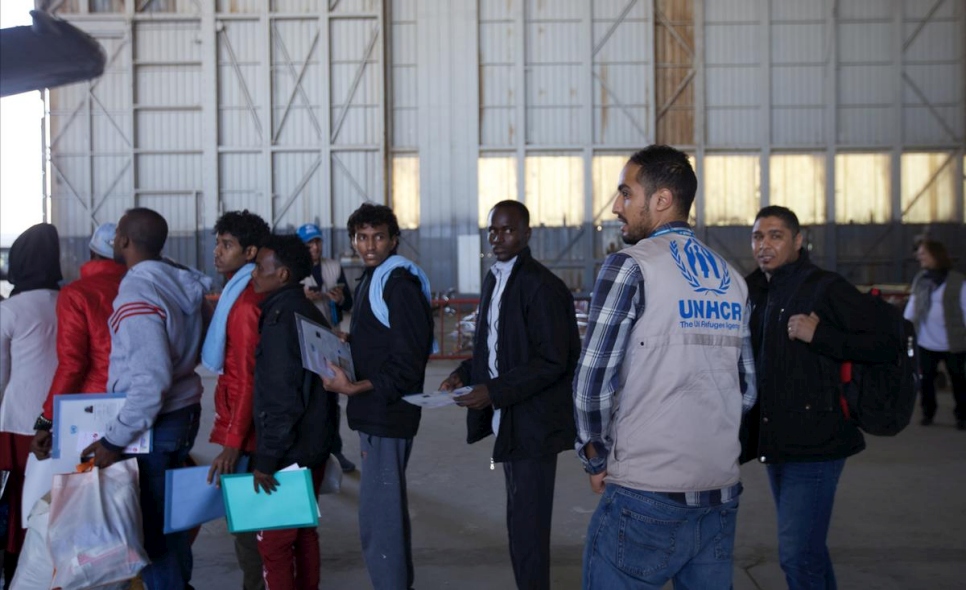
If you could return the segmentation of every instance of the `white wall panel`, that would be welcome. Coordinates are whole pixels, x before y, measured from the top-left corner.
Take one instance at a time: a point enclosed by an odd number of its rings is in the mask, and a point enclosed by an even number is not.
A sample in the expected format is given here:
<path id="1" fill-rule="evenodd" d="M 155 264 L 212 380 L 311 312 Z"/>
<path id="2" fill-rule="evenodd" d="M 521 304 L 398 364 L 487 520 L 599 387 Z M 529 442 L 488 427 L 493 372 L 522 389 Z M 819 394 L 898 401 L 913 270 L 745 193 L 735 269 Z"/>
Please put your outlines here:
<path id="1" fill-rule="evenodd" d="M 221 154 L 219 158 L 219 179 L 221 212 L 247 209 L 267 219 L 271 218 L 271 201 L 267 195 L 262 195 L 258 189 L 261 173 L 258 164 L 258 153 L 233 153 L 231 154 Z"/>
<path id="2" fill-rule="evenodd" d="M 333 198 L 332 205 L 333 226 L 343 227 L 348 217 L 359 205 L 367 200 L 383 202 L 380 194 L 383 184 L 383 165 L 380 161 L 378 153 L 362 151 L 358 152 L 343 152 L 333 155 L 332 176 L 332 190 Z"/>
<path id="3" fill-rule="evenodd" d="M 198 190 L 202 182 L 202 172 L 200 162 L 200 157 L 192 155 L 172 154 L 140 154 L 137 160 L 136 170 L 139 189 L 154 191 L 164 191 L 168 190 L 181 191 Z"/>
<path id="4" fill-rule="evenodd" d="M 838 144 L 842 146 L 880 146 L 885 147 L 891 144 L 895 136 L 895 123 L 893 110 L 888 106 L 881 107 L 865 106 L 850 108 L 840 108 L 837 124 L 838 128 Z"/>
<path id="5" fill-rule="evenodd" d="M 140 62 L 179 62 L 194 61 L 201 62 L 201 46 L 198 42 L 200 33 L 197 21 L 154 22 L 148 21 L 142 21 L 137 24 L 134 49 L 134 58 Z"/>
<path id="6" fill-rule="evenodd" d="M 169 240 L 165 248 L 165 254 L 177 261 L 193 265 L 193 260 L 185 257 L 185 251 L 175 246 L 177 242 L 172 237 L 189 237 L 194 238 L 200 228 L 198 224 L 198 215 L 200 194 L 150 193 L 138 196 L 137 206 L 150 208 L 163 213 L 168 223 Z"/>
<path id="7" fill-rule="evenodd" d="M 579 34 L 580 22 L 562 20 L 573 11 L 572 6 L 560 11 L 546 11 L 542 3 L 530 1 L 528 5 L 525 49 L 526 83 L 526 143 L 541 145 L 566 145 L 580 143 L 580 125 L 575 116 L 580 110 L 580 96 L 581 52 L 574 40 Z"/>
<path id="8" fill-rule="evenodd" d="M 347 14 L 370 13 L 380 10 L 381 0 L 340 0 L 336 3 L 334 0 L 329 3 L 334 6 L 333 14 Z"/>
<path id="9" fill-rule="evenodd" d="M 888 63 L 892 49 L 893 34 L 891 22 L 872 22 L 866 23 L 846 22 L 838 25 L 838 49 L 840 61 L 844 63 Z"/>
<path id="10" fill-rule="evenodd" d="M 790 108 L 772 107 L 771 127 L 772 141 L 776 147 L 820 146 L 825 144 L 826 138 L 824 121 L 825 117 L 824 109 L 820 107 L 808 107 Z"/>
<path id="11" fill-rule="evenodd" d="M 892 2 L 885 0 L 838 0 L 836 7 L 840 19 L 890 19 L 892 12 Z"/>
<path id="12" fill-rule="evenodd" d="M 824 37 L 825 23 L 821 22 L 804 24 L 777 24 L 773 21 L 770 32 L 771 42 L 771 58 L 773 64 L 789 64 L 804 63 L 821 64 L 826 58 L 826 45 Z"/>
<path id="13" fill-rule="evenodd" d="M 825 7 L 823 2 L 819 1 L 785 0 L 771 0 L 770 5 L 771 17 L 773 21 L 820 21 L 824 20 L 824 16 Z"/>
<path id="14" fill-rule="evenodd" d="M 418 45 L 416 0 L 392 0 L 390 12 L 391 20 L 391 78 L 392 98 L 390 102 L 392 113 L 391 146 L 411 149 L 418 145 L 417 127 L 418 123 L 418 68 L 417 49 Z"/>
<path id="15" fill-rule="evenodd" d="M 141 149 L 156 150 L 182 150 L 189 149 L 200 150 L 202 145 L 203 113 L 199 110 L 189 111 L 153 110 L 139 110 L 136 114 L 137 134 L 136 138 L 137 146 Z"/>
<path id="16" fill-rule="evenodd" d="M 761 26 L 758 20 L 757 3 L 737 0 L 706 3 L 705 42 L 705 102 L 707 111 L 705 117 L 707 143 L 711 146 L 728 147 L 747 147 L 756 146 L 767 140 L 763 133 L 760 111 L 764 89 L 761 63 L 763 59 Z"/>
<path id="17" fill-rule="evenodd" d="M 322 162 L 323 155 L 317 151 L 312 152 L 282 152 L 273 154 L 273 217 L 276 228 L 294 229 L 309 220 L 316 221 L 320 216 L 323 201 L 321 197 L 326 192 Z"/>
<path id="18" fill-rule="evenodd" d="M 762 5 L 762 0 L 713 0 L 705 3 L 705 13 L 707 22 L 730 22 L 753 21 L 758 19 Z"/>
<path id="19" fill-rule="evenodd" d="M 389 178 L 395 158 L 413 158 L 420 233 L 408 247 L 425 255 L 450 251 L 456 235 L 475 232 L 479 213 L 472 187 L 479 187 L 479 157 L 499 152 L 513 168 L 511 193 L 525 200 L 539 178 L 525 174 L 525 161 L 566 153 L 581 178 L 565 218 L 574 224 L 595 209 L 593 163 L 600 154 L 621 154 L 654 141 L 674 115 L 676 129 L 692 129 L 699 168 L 706 153 L 736 151 L 760 162 L 761 199 L 766 203 L 775 177 L 768 163 L 784 150 L 817 154 L 824 160 L 854 150 L 884 154 L 926 149 L 955 155 L 961 168 L 965 129 L 964 64 L 966 53 L 966 4 L 960 0 L 723 0 L 702 0 L 686 10 L 659 0 L 297 0 L 154 0 L 143 13 L 128 1 L 91 4 L 119 14 L 78 14 L 76 1 L 67 17 L 102 40 L 110 62 L 99 80 L 55 89 L 50 96 L 52 217 L 66 237 L 87 235 L 93 222 L 115 217 L 134 203 L 159 207 L 176 229 L 178 255 L 202 257 L 185 261 L 210 268 L 210 226 L 218 212 L 248 207 L 286 229 L 310 219 L 333 229 L 332 246 L 344 246 L 344 220 L 362 201 L 393 202 L 385 186 L 403 187 Z M 564 260 L 582 265 L 605 240 L 580 238 L 578 226 L 539 238 Z M 443 289 L 456 280 L 449 255 L 422 261 Z M 886 200 L 896 209 L 901 172 L 893 166 Z M 833 194 L 837 174 L 828 169 L 824 188 Z M 669 98 L 679 80 L 692 94 Z M 197 231 L 204 246 L 198 255 L 189 236 Z M 961 183 L 956 183 L 957 213 L 964 208 Z M 656 65 L 656 42 L 666 52 Z M 827 194 L 829 211 L 839 205 Z"/>
<path id="20" fill-rule="evenodd" d="M 590 58 L 592 62 L 591 98 L 593 109 L 593 143 L 597 145 L 644 145 L 653 141 L 655 134 L 652 123 L 654 110 L 651 104 L 654 87 L 654 26 L 649 14 L 647 3 L 639 1 L 632 5 L 628 2 L 593 3 L 591 11 L 591 37 L 593 53 Z M 590 178 L 591 172 L 585 169 L 584 174 Z"/>

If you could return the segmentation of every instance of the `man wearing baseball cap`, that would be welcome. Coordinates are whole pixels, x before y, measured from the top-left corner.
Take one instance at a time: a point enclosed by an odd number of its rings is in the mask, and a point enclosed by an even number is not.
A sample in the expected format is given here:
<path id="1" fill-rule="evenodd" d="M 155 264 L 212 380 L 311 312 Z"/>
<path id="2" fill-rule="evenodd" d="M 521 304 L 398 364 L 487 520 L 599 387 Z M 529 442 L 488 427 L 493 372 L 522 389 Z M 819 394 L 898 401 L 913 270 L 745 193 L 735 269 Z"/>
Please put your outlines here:
<path id="1" fill-rule="evenodd" d="M 106 222 L 97 227 L 89 242 L 90 260 L 81 266 L 79 279 L 61 289 L 56 308 L 58 326 L 56 345 L 58 365 L 41 414 L 35 423 L 35 436 L 30 448 L 39 460 L 47 459 L 50 454 L 54 395 L 81 393 L 102 393 L 106 391 L 111 343 L 108 319 L 113 311 L 113 303 L 126 268 L 113 260 L 113 245 L 116 223 Z"/>
<path id="2" fill-rule="evenodd" d="M 309 250 L 313 265 L 311 274 L 301 282 L 307 298 L 311 300 L 337 330 L 344 313 L 351 310 L 352 304 L 351 290 L 346 288 L 347 282 L 344 271 L 338 261 L 322 257 L 322 232 L 316 224 L 306 223 L 298 228 L 297 234 Z M 356 466 L 342 454 L 342 438 L 338 434 L 332 452 L 339 462 L 344 473 L 355 472 Z"/>
<path id="3" fill-rule="evenodd" d="M 347 288 L 347 283 L 344 271 L 338 261 L 322 257 L 322 232 L 316 224 L 306 223 L 299 227 L 297 232 L 302 241 L 306 244 L 312 257 L 313 267 L 311 275 L 304 280 L 303 284 L 307 297 L 312 300 L 333 326 L 338 327 L 344 312 L 350 311 L 352 307 L 351 291 Z"/>

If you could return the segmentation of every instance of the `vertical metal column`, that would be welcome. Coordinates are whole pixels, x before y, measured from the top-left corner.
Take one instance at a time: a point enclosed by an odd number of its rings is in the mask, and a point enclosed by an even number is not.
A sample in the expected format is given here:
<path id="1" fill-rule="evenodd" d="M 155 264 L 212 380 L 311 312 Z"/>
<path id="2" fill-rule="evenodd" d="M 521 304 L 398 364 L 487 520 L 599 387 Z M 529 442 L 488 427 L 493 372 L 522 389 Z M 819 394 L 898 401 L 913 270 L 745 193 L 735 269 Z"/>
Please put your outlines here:
<path id="1" fill-rule="evenodd" d="M 694 82 L 694 125 L 695 163 L 697 180 L 696 203 L 695 211 L 697 231 L 703 240 L 707 240 L 705 184 L 704 177 L 704 165 L 706 138 L 706 107 L 705 84 L 706 77 L 705 62 L 705 0 L 694 0 L 694 62 L 693 66 L 695 70 Z"/>
<path id="2" fill-rule="evenodd" d="M 771 126 L 772 104 L 771 81 L 772 77 L 771 58 L 771 8 L 769 0 L 760 0 L 760 22 L 761 64 L 761 111 L 760 116 L 761 132 L 760 143 L 761 147 L 760 160 L 760 193 L 759 208 L 771 204 L 770 189 L 770 161 L 772 137 Z"/>
<path id="3" fill-rule="evenodd" d="M 824 251 L 826 256 L 826 269 L 833 271 L 837 270 L 836 194 L 835 164 L 836 146 L 838 141 L 837 122 L 838 101 L 837 96 L 837 0 L 825 0 L 825 25 L 824 30 L 826 38 L 825 71 L 825 134 L 826 138 L 825 163 L 826 225 Z"/>
<path id="4" fill-rule="evenodd" d="M 199 30 L 201 45 L 201 83 L 203 87 L 201 93 L 203 125 L 202 134 L 202 168 L 205 172 L 202 178 L 202 195 L 201 218 L 198 224 L 199 229 L 205 234 L 212 229 L 219 215 L 223 211 L 220 188 L 220 157 L 218 151 L 218 130 L 219 120 L 218 99 L 219 69 L 217 63 L 218 57 L 217 36 L 215 16 L 215 3 L 204 1 L 201 5 L 201 18 Z M 199 239 L 199 264 L 204 261 L 202 270 L 214 272 L 214 267 L 207 267 L 213 255 L 210 248 L 205 248 L 203 241 Z"/>

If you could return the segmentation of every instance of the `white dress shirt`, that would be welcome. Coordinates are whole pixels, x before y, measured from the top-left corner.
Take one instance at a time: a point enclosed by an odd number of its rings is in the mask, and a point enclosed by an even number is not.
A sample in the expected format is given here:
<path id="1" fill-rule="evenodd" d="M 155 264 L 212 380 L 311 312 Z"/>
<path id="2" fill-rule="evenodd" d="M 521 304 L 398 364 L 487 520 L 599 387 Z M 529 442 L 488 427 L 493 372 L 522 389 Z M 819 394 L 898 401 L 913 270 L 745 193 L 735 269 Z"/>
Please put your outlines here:
<path id="1" fill-rule="evenodd" d="M 492 265 L 490 271 L 494 276 L 496 281 L 488 310 L 488 325 L 487 340 L 489 377 L 495 378 L 499 376 L 497 358 L 499 319 L 503 293 L 517 257 L 504 262 L 498 261 Z M 501 410 L 495 408 L 491 424 L 494 435 L 498 435 L 501 415 Z"/>

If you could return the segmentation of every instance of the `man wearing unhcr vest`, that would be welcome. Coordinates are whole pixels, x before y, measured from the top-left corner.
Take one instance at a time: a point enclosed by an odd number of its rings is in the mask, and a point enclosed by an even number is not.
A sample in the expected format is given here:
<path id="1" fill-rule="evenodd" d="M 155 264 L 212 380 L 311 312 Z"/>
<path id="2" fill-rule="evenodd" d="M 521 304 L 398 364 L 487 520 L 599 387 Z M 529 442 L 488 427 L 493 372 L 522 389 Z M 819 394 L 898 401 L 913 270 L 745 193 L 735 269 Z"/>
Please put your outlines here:
<path id="1" fill-rule="evenodd" d="M 739 430 L 742 413 L 754 404 L 756 393 L 746 285 L 740 273 L 695 237 L 687 221 L 698 183 L 686 154 L 667 146 L 653 145 L 634 154 L 622 170 L 613 211 L 622 223 L 622 238 L 629 247 L 605 258 L 594 288 L 584 347 L 574 382 L 575 410 L 578 432 L 576 447 L 594 491 L 603 495 L 589 525 L 584 553 L 583 582 L 584 589 L 641 588 L 661 589 L 671 579 L 678 588 L 729 588 L 732 580 L 732 558 L 739 493 Z"/>

